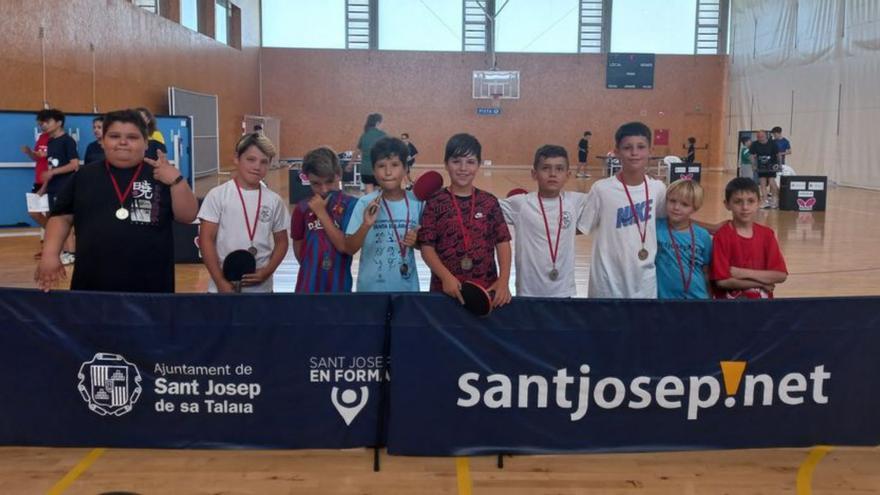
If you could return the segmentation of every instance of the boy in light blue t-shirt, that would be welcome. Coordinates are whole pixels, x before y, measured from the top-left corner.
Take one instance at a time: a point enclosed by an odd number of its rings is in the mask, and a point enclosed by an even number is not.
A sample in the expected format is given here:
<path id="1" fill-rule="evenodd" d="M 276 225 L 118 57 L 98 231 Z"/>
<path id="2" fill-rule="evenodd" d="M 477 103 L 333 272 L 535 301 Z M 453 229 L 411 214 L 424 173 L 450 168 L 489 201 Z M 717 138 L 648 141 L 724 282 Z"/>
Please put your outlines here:
<path id="1" fill-rule="evenodd" d="M 655 263 L 657 272 L 658 292 L 658 299 L 709 299 L 708 271 L 712 256 L 712 240 L 708 231 L 692 222 L 690 216 L 701 207 L 703 200 L 703 190 L 697 182 L 690 180 L 679 180 L 672 183 L 666 190 L 666 218 L 657 219 L 657 252 Z"/>
<path id="2" fill-rule="evenodd" d="M 376 181 L 381 189 L 361 197 L 355 205 L 346 230 L 345 251 L 352 255 L 361 251 L 356 287 L 357 292 L 419 292 L 419 282 L 414 253 L 418 227 L 423 209 L 423 202 L 417 199 L 414 194 L 402 187 L 406 172 L 405 164 L 408 157 L 408 146 L 398 138 L 385 137 L 376 142 L 370 151 Z"/>

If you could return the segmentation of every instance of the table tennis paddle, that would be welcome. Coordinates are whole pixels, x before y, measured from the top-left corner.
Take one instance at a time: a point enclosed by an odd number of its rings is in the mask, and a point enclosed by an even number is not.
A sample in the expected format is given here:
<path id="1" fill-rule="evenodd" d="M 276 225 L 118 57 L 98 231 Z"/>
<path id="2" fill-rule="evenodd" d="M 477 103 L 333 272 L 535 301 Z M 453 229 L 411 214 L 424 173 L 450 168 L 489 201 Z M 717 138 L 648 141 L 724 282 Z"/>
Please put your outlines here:
<path id="1" fill-rule="evenodd" d="M 524 194 L 528 194 L 528 190 L 521 188 L 514 188 L 508 192 L 506 197 L 509 198 L 518 195 Z"/>
<path id="2" fill-rule="evenodd" d="M 244 275 L 256 272 L 256 263 L 255 256 L 250 252 L 246 250 L 237 250 L 228 254 L 225 258 L 222 266 L 224 278 L 233 284 L 236 293 L 241 292 L 241 281 Z"/>
<path id="3" fill-rule="evenodd" d="M 478 317 L 486 317 L 492 312 L 492 297 L 489 292 L 485 290 L 482 286 L 474 282 L 466 281 L 461 284 L 460 292 L 464 301 L 464 307 Z"/>
<path id="4" fill-rule="evenodd" d="M 417 199 L 424 201 L 428 199 L 441 189 L 442 189 L 444 180 L 441 174 L 432 170 L 433 171 L 428 171 L 421 175 L 415 182 L 412 190 Z"/>

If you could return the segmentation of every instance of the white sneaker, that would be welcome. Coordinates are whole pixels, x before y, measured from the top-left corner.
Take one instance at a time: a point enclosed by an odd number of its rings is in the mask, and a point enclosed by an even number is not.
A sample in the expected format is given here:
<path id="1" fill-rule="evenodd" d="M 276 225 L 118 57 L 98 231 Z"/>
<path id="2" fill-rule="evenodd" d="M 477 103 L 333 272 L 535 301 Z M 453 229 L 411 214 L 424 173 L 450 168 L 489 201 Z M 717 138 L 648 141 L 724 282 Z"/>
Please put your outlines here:
<path id="1" fill-rule="evenodd" d="M 74 253 L 67 252 L 63 252 L 60 256 L 60 259 L 63 265 L 69 265 L 74 264 L 75 260 L 75 257 Z"/>

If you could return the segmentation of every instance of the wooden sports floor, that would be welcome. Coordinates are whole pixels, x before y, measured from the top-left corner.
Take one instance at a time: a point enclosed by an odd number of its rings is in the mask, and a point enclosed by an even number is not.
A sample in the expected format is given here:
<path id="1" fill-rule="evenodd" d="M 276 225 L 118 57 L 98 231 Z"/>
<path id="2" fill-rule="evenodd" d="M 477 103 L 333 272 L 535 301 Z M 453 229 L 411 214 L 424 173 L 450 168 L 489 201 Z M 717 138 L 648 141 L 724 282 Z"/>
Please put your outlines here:
<path id="1" fill-rule="evenodd" d="M 243 451 L 36 448 L 0 447 L 0 494 L 108 494 L 112 493 L 167 494 L 530 494 L 561 495 L 590 494 L 880 494 L 880 449 L 818 446 L 811 449 L 776 449 L 664 453 L 505 457 L 504 469 L 498 469 L 496 457 L 452 458 L 414 458 L 382 456 L 382 471 L 372 472 L 372 451 L 359 449 L 340 451 Z M 803 297 L 880 295 L 880 260 L 877 255 L 880 244 L 880 192 L 832 186 L 828 193 L 828 212 L 802 213 L 773 210 L 760 212 L 760 220 L 775 229 L 790 270 L 788 281 L 777 288 L 777 297 Z M 33 287 L 33 255 L 40 247 L 34 230 L 0 230 L 0 286 Z M 501 196 L 515 187 L 533 188 L 527 168 L 497 167 L 482 170 L 476 185 Z M 696 218 L 714 223 L 727 218 L 722 202 L 724 184 L 732 177 L 720 172 L 705 172 L 702 180 L 708 199 Z M 206 291 L 208 274 L 200 265 L 177 265 L 177 287 L 180 292 Z M 585 295 L 590 261 L 590 239 L 584 236 L 578 238 L 577 275 L 579 295 Z M 276 291 L 293 291 L 297 266 L 290 254 L 275 277 Z M 270 187 L 287 197 L 287 170 L 271 170 L 267 178 Z M 568 189 L 586 191 L 603 172 L 593 168 L 591 179 L 569 179 Z M 223 175 L 199 180 L 196 189 L 200 196 L 229 176 Z M 420 262 L 420 276 L 424 288 L 428 272 Z"/>

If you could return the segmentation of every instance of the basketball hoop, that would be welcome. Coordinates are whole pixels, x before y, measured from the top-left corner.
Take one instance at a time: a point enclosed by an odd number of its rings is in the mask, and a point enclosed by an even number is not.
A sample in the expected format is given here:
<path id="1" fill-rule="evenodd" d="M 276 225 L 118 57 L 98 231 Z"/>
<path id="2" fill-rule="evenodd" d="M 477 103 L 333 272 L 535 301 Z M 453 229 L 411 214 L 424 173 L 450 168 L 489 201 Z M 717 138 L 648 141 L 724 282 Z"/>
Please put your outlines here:
<path id="1" fill-rule="evenodd" d="M 503 94 L 501 93 L 492 93 L 491 95 L 493 108 L 500 108 L 501 106 L 501 101 Z"/>

